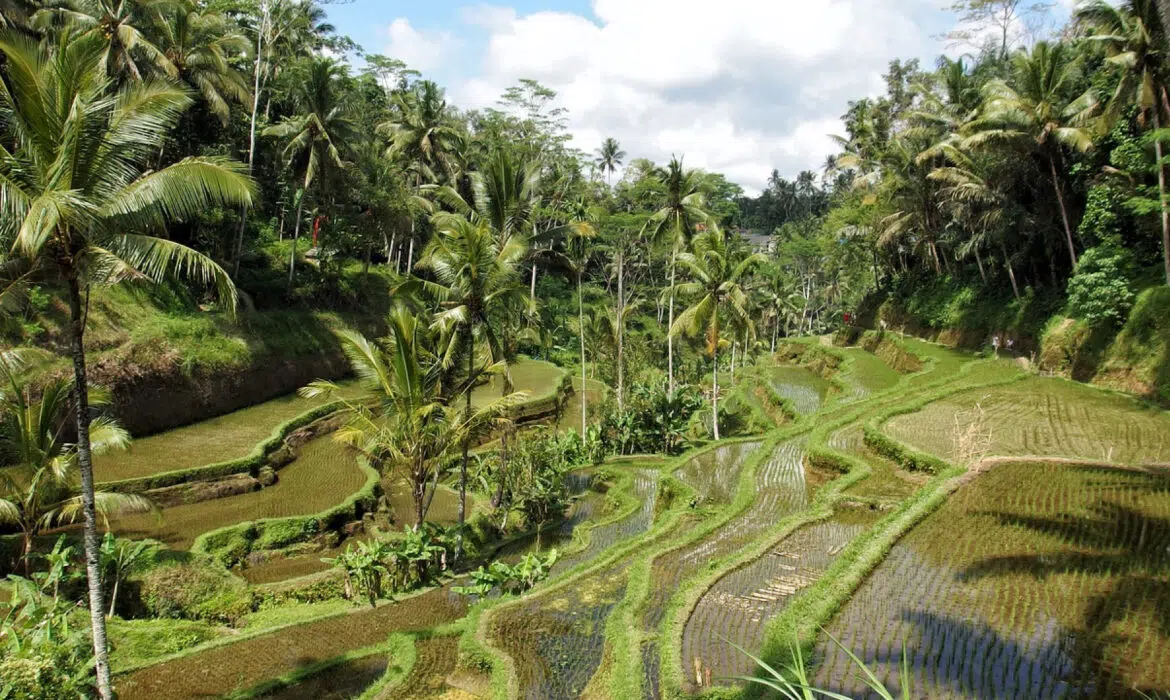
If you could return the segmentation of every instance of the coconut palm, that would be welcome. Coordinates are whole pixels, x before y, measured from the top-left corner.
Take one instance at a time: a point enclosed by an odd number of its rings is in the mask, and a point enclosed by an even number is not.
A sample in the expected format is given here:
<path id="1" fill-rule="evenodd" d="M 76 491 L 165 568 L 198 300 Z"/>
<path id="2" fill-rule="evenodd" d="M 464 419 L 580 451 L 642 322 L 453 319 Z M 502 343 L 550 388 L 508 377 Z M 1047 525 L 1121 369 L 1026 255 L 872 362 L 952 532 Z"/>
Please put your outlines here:
<path id="1" fill-rule="evenodd" d="M 391 101 L 396 116 L 377 127 L 378 132 L 388 137 L 387 156 L 416 164 L 421 179 L 431 183 L 450 182 L 458 170 L 459 152 L 462 146 L 462 134 L 439 86 L 432 81 L 424 80 L 417 83 L 412 90 L 395 93 Z"/>
<path id="2" fill-rule="evenodd" d="M 390 334 L 385 349 L 356 332 L 348 331 L 339 334 L 342 346 L 356 375 L 361 379 L 366 394 L 357 399 L 351 399 L 331 382 L 317 380 L 299 392 L 306 397 L 329 396 L 344 403 L 349 419 L 334 437 L 362 454 L 380 474 L 402 477 L 409 486 L 415 511 L 416 527 L 423 523 L 435 494 L 444 465 L 462 444 L 465 431 L 474 440 L 482 435 L 524 396 L 517 394 L 478 407 L 468 415 L 448 405 L 451 387 L 444 385 L 445 374 L 434 349 L 430 329 L 400 304 L 389 315 Z"/>
<path id="3" fill-rule="evenodd" d="M 627 153 L 621 149 L 618 141 L 611 137 L 607 137 L 596 151 L 596 156 L 594 160 L 594 164 L 600 172 L 606 173 L 607 179 L 607 185 L 611 185 L 611 180 L 613 173 L 622 165 Z"/>
<path id="4" fill-rule="evenodd" d="M 176 68 L 151 38 L 151 31 L 167 8 L 170 0 L 52 0 L 33 16 L 33 25 L 39 29 L 69 32 L 78 30 L 101 41 L 104 47 L 98 59 L 102 68 L 112 77 L 128 76 L 135 80 L 141 80 L 148 72 L 144 68 L 151 66 L 171 77 L 177 76 Z"/>
<path id="5" fill-rule="evenodd" d="M 180 80 L 186 83 L 201 96 L 211 113 L 226 127 L 230 114 L 229 100 L 243 105 L 251 103 L 251 94 L 245 76 L 231 64 L 231 60 L 249 53 L 250 41 L 221 14 L 201 9 L 190 1 L 182 2 L 163 15 L 156 28 L 159 37 L 158 44 Z"/>
<path id="6" fill-rule="evenodd" d="M 425 250 L 418 266 L 433 273 L 434 280 L 413 279 L 407 286 L 419 288 L 440 305 L 432 325 L 445 339 L 440 355 L 443 368 L 450 371 L 462 360 L 466 369 L 461 389 L 465 402 L 465 417 L 469 420 L 472 414 L 471 391 L 486 371 L 504 360 L 505 349 L 498 331 L 498 319 L 505 310 L 523 302 L 523 289 L 518 275 L 519 266 L 527 251 L 527 242 L 518 236 L 497 238 L 487 220 L 479 217 L 469 219 L 459 214 L 441 212 L 432 219 L 436 233 Z M 456 549 L 456 560 L 462 553 L 462 529 L 465 522 L 467 477 L 472 436 L 464 433 L 460 471 L 459 532 Z"/>
<path id="7" fill-rule="evenodd" d="M 728 250 L 726 235 L 721 228 L 713 225 L 695 238 L 692 252 L 684 252 L 678 256 L 678 262 L 691 281 L 677 285 L 677 293 L 694 300 L 670 327 L 670 336 L 683 334 L 689 337 L 705 336 L 707 351 L 712 355 L 712 421 L 715 440 L 720 439 L 718 415 L 718 351 L 723 321 L 741 335 L 750 335 L 754 325 L 749 314 L 749 302 L 743 283 L 746 276 L 755 267 L 766 262 L 768 258 L 761 254 L 754 254 L 736 263 Z"/>
<path id="8" fill-rule="evenodd" d="M 708 222 L 710 218 L 706 210 L 703 190 L 703 174 L 694 170 L 684 170 L 681 159 L 672 158 L 666 169 L 655 169 L 654 174 L 664 189 L 665 193 L 658 209 L 647 222 L 647 230 L 656 240 L 668 242 L 671 246 L 671 258 L 669 268 L 669 295 L 668 328 L 674 328 L 674 307 L 675 299 L 676 263 L 679 253 L 688 243 L 698 225 Z M 674 393 L 674 372 L 673 333 L 668 333 L 668 391 Z"/>
<path id="9" fill-rule="evenodd" d="M 229 277 L 210 259 L 182 245 L 144 234 L 161 229 L 169 222 L 193 217 L 212 207 L 250 202 L 255 188 L 238 163 L 222 158 L 189 158 L 159 170 L 148 170 L 147 163 L 192 100 L 184 91 L 166 83 L 150 80 L 131 82 L 117 91 L 98 61 L 108 48 L 98 36 L 64 37 L 52 50 L 22 35 L 0 31 L 0 52 L 6 60 L 7 80 L 0 94 L 0 240 L 13 240 L 13 255 L 61 280 L 69 311 L 68 335 L 74 374 L 77 469 L 80 475 L 85 549 L 99 693 L 111 698 L 99 565 L 84 333 L 84 307 L 90 285 L 115 283 L 131 279 L 158 279 L 173 271 L 215 288 L 229 311 L 235 311 L 235 290 Z"/>
<path id="10" fill-rule="evenodd" d="M 341 155 L 357 137 L 356 128 L 342 104 L 338 83 L 345 75 L 345 67 L 333 59 L 319 57 L 308 59 L 304 66 L 303 80 L 298 81 L 295 96 L 299 112 L 264 130 L 264 135 L 284 139 L 287 143 L 282 153 L 299 180 L 302 193 L 297 206 L 293 240 L 289 260 L 288 288 L 291 292 L 295 277 L 295 262 L 305 200 L 312 188 L 325 174 L 329 167 L 341 168 L 345 166 Z"/>
<path id="11" fill-rule="evenodd" d="M 1020 143 L 1040 155 L 1048 165 L 1062 219 L 1070 261 L 1075 268 L 1077 258 L 1068 211 L 1064 198 L 1058 164 L 1062 147 L 1084 152 L 1092 147 L 1092 133 L 1090 121 L 1097 109 L 1097 101 L 1091 89 L 1072 101 L 1064 97 L 1074 77 L 1072 48 L 1064 43 L 1039 42 L 1028 52 L 1020 51 L 1013 59 L 1014 88 L 1003 80 L 991 80 L 984 88 L 984 101 L 980 116 L 968 124 L 964 146 L 975 147 L 994 142 Z"/>
<path id="12" fill-rule="evenodd" d="M 0 521 L 18 529 L 22 537 L 22 558 L 27 575 L 35 539 L 45 529 L 75 522 L 82 517 L 83 501 L 76 488 L 77 445 L 63 440 L 61 428 L 71 409 L 72 385 L 59 380 L 37 388 L 37 397 L 15 364 L 0 362 L 0 465 L 4 465 L 8 487 L 0 498 Z M 93 419 L 90 431 L 91 450 L 95 453 L 124 448 L 129 442 L 129 436 L 115 421 L 103 417 Z M 150 510 L 150 502 L 139 496 L 99 492 L 95 494 L 96 511 L 104 518 L 113 513 Z M 104 395 L 90 391 L 90 406 L 103 404 Z"/>
<path id="13" fill-rule="evenodd" d="M 1110 127 L 1127 107 L 1136 106 L 1142 121 L 1149 117 L 1155 130 L 1154 142 L 1160 195 L 1165 279 L 1170 286 L 1170 204 L 1167 200 L 1167 188 L 1163 141 L 1160 135 L 1164 118 L 1170 116 L 1170 106 L 1166 86 L 1167 36 L 1154 0 L 1130 0 L 1120 8 L 1100 0 L 1095 0 L 1077 8 L 1076 19 L 1091 32 L 1089 38 L 1105 47 L 1108 62 L 1120 68 L 1121 74 L 1115 91 L 1106 107 L 1104 124 Z"/>

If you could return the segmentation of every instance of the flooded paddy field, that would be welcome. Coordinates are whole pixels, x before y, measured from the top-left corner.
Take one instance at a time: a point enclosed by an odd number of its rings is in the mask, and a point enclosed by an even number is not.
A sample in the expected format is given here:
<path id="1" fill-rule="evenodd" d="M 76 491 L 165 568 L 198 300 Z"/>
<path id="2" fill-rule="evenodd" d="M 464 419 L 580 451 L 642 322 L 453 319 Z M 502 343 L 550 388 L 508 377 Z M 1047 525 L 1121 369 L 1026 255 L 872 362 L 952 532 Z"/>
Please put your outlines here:
<path id="1" fill-rule="evenodd" d="M 828 381 L 802 367 L 786 366 L 778 366 L 767 371 L 766 376 L 768 382 L 778 395 L 790 401 L 793 408 L 799 416 L 810 415 L 818 411 L 823 404 L 831 385 Z"/>
<path id="2" fill-rule="evenodd" d="M 264 694 L 260 697 L 264 700 L 350 700 L 378 681 L 390 666 L 391 660 L 387 654 L 379 653 L 335 665 L 299 683 Z"/>
<path id="3" fill-rule="evenodd" d="M 955 423 L 970 419 L 978 404 L 985 416 L 992 442 L 990 454 L 1006 456 L 1035 456 L 1075 458 L 1120 463 L 1170 463 L 1170 414 L 1131 398 L 1058 379 L 1034 377 L 1005 386 L 965 392 L 931 404 L 917 412 L 893 418 L 884 428 L 890 435 L 925 451 L 945 456 L 952 454 Z"/>
<path id="4" fill-rule="evenodd" d="M 1009 698 L 1117 697 L 1140 691 L 1165 693 L 1170 687 L 1170 627 L 1166 623 L 1170 605 L 1170 475 L 1162 470 L 1140 471 L 1061 464 L 1009 463 L 995 466 L 966 485 L 897 544 L 828 627 L 828 631 L 895 687 L 905 642 L 914 697 Z M 815 685 L 852 695 L 865 694 L 845 654 L 823 638 L 818 645 Z"/>
<path id="5" fill-rule="evenodd" d="M 729 683 L 732 677 L 752 674 L 755 662 L 730 645 L 735 644 L 754 653 L 760 648 L 767 620 L 781 610 L 792 596 L 816 581 L 843 548 L 877 519 L 877 513 L 869 510 L 839 508 L 830 519 L 802 527 L 753 562 L 724 576 L 701 597 L 686 624 L 682 642 L 682 667 L 693 690 Z"/>
<path id="6" fill-rule="evenodd" d="M 358 466 L 355 456 L 336 443 L 330 435 L 307 442 L 293 462 L 279 471 L 279 478 L 274 485 L 254 492 L 196 503 L 164 508 L 158 515 L 149 513 L 130 515 L 111 519 L 111 529 L 122 535 L 137 538 L 154 538 L 175 549 L 187 549 L 198 535 L 225 526 L 252 520 L 314 514 L 323 511 L 342 502 L 360 489 L 366 481 L 366 475 Z"/>
<path id="7" fill-rule="evenodd" d="M 121 700 L 140 698 L 161 700 L 200 697 L 219 697 L 235 691 L 249 688 L 307 666 L 334 658 L 349 651 L 383 643 L 391 633 L 424 631 L 437 625 L 457 620 L 466 614 L 466 599 L 446 588 L 437 588 L 397 602 L 380 604 L 378 608 L 360 607 L 351 612 L 306 623 L 210 649 L 174 660 L 151 666 L 115 679 L 115 686 Z"/>
<path id="8" fill-rule="evenodd" d="M 841 378 L 848 390 L 842 400 L 848 401 L 861 401 L 872 395 L 894 387 L 900 380 L 902 375 L 872 353 L 856 347 L 838 348 L 852 363 L 852 368 L 842 374 Z"/>

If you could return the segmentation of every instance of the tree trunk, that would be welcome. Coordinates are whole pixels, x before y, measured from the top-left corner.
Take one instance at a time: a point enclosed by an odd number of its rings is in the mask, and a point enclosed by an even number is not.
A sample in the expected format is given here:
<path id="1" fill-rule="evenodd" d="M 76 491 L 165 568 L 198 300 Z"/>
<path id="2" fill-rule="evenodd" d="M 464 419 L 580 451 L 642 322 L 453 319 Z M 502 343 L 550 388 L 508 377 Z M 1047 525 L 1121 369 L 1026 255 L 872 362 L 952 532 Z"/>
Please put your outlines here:
<path id="1" fill-rule="evenodd" d="M 413 266 L 414 236 L 412 232 L 409 243 L 408 249 L 408 253 L 407 264 L 405 269 L 405 273 L 409 274 Z"/>
<path id="2" fill-rule="evenodd" d="M 1066 240 L 1073 269 L 1077 264 L 1077 258 L 1075 250 L 1071 228 L 1063 195 L 1061 188 L 1054 157 L 1050 155 L 1049 160 L 1051 173 L 1053 184 L 1058 200 L 1064 228 L 1066 235 Z"/>
<path id="3" fill-rule="evenodd" d="M 112 618 L 115 612 L 117 598 L 120 581 L 120 579 L 116 577 L 112 588 L 110 604 L 107 615 L 107 618 Z"/>
<path id="4" fill-rule="evenodd" d="M 1167 199 L 1165 167 L 1163 161 L 1163 150 L 1162 139 L 1155 139 L 1155 149 L 1158 172 L 1158 180 L 1160 197 L 1163 246 L 1164 269 L 1167 285 L 1170 285 L 1170 203 Z M 1155 131 L 1161 130 L 1160 117 L 1160 111 L 1156 105 L 1153 110 Z"/>
<path id="5" fill-rule="evenodd" d="M 534 259 L 531 270 L 530 287 L 530 302 L 534 302 L 535 298 L 535 289 L 537 274 L 537 265 Z"/>
<path id="6" fill-rule="evenodd" d="M 737 349 L 737 343 L 733 342 L 732 346 L 731 363 L 731 382 L 734 387 L 735 381 L 736 355 Z"/>
<path id="7" fill-rule="evenodd" d="M 295 274 L 295 261 L 303 212 L 304 198 L 307 194 L 307 191 L 302 194 L 297 207 L 296 219 L 294 227 L 294 235 L 291 248 L 289 263 L 288 291 L 291 293 L 293 287 Z"/>
<path id="8" fill-rule="evenodd" d="M 717 353 L 718 335 L 716 332 L 716 337 L 713 346 L 713 389 L 712 393 L 713 425 L 714 438 L 717 442 L 720 439 L 718 420 L 718 396 L 719 390 L 717 374 L 718 370 Z"/>
<path id="9" fill-rule="evenodd" d="M 624 411 L 624 314 L 624 251 L 619 251 L 617 257 L 618 276 L 617 333 L 617 399 L 619 413 Z"/>
<path id="10" fill-rule="evenodd" d="M 436 465 L 434 472 L 430 493 L 427 496 L 421 512 L 420 522 L 425 519 L 426 512 L 428 513 L 439 485 L 440 471 Z M 423 487 L 425 493 L 425 483 Z"/>
<path id="11" fill-rule="evenodd" d="M 462 558 L 464 529 L 466 518 L 466 494 L 471 436 L 469 429 L 472 412 L 472 381 L 474 357 L 474 343 L 470 327 L 468 328 L 467 353 L 467 368 L 468 374 L 465 395 L 465 432 L 462 448 L 462 457 L 460 467 L 459 491 L 458 526 L 457 532 L 456 547 L 453 559 L 456 564 Z"/>
<path id="12" fill-rule="evenodd" d="M 776 351 L 777 336 L 779 325 L 779 315 L 777 315 L 773 322 L 773 328 L 771 344 L 771 352 L 773 355 Z"/>
<path id="13" fill-rule="evenodd" d="M 256 134 L 256 125 L 261 88 L 260 78 L 262 70 L 263 54 L 263 40 L 266 29 L 268 13 L 268 5 L 267 0 L 263 0 L 260 5 L 261 19 L 257 32 L 256 55 L 254 66 L 254 78 L 253 101 L 250 117 L 248 163 L 248 176 L 253 174 Z M 248 209 L 247 205 L 242 205 L 235 249 L 233 277 L 238 277 L 239 273 L 242 254 L 243 239 L 247 221 Z"/>
<path id="14" fill-rule="evenodd" d="M 370 263 L 372 255 L 372 250 L 373 242 L 367 242 L 363 264 L 363 281 L 368 283 L 368 278 Z"/>
<path id="15" fill-rule="evenodd" d="M 1015 298 L 1018 300 L 1020 299 L 1020 292 L 1014 271 L 1011 265 L 1010 260 L 1006 246 L 1001 239 L 1000 244 L 1001 250 L 1004 257 L 1004 265 L 1009 275 Z"/>
<path id="16" fill-rule="evenodd" d="M 31 532 L 26 530 L 23 534 L 23 566 L 25 574 L 25 578 L 31 579 L 31 558 L 33 546 L 33 536 Z"/>
<path id="17" fill-rule="evenodd" d="M 676 242 L 672 249 L 670 268 L 670 290 L 668 312 L 668 327 L 667 331 L 668 345 L 668 391 L 673 396 L 674 388 L 673 365 L 673 333 L 675 290 L 675 272 L 676 256 L 678 246 Z"/>
<path id="18" fill-rule="evenodd" d="M 90 423 L 86 359 L 83 342 L 83 310 L 79 284 L 75 270 L 65 269 L 69 294 L 72 362 L 74 373 L 74 397 L 77 439 L 77 463 L 80 474 L 83 517 L 83 539 L 88 587 L 88 599 L 95 659 L 96 679 L 100 697 L 104 700 L 113 700 L 110 672 L 105 619 L 103 614 L 104 600 L 100 567 L 100 557 L 96 515 L 94 481 L 90 440 Z"/>
<path id="19" fill-rule="evenodd" d="M 582 382 L 581 389 L 581 410 L 582 414 L 581 423 L 581 437 L 584 438 L 586 433 L 587 425 L 586 368 L 585 343 L 584 336 L 583 298 L 582 285 L 582 271 L 579 269 L 577 273 L 577 284 L 579 315 L 579 330 L 581 377 Z"/>
<path id="20" fill-rule="evenodd" d="M 978 268 L 981 278 L 982 282 L 986 283 L 987 279 L 984 267 L 982 262 L 981 255 L 977 246 L 974 250 Z"/>

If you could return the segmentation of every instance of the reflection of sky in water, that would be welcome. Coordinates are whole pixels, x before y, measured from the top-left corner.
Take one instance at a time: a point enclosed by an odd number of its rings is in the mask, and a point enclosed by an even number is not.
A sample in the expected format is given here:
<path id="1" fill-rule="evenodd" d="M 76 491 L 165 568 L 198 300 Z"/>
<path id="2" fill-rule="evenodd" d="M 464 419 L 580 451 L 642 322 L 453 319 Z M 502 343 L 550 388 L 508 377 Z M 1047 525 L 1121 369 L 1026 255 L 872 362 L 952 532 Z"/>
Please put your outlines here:
<path id="1" fill-rule="evenodd" d="M 983 620 L 970 617 L 983 606 L 1008 602 L 984 598 L 988 594 L 962 582 L 959 570 L 933 565 L 906 545 L 895 546 L 887 558 L 829 627 L 829 632 L 867 663 L 892 689 L 897 687 L 904 640 L 909 658 L 914 697 L 949 698 L 1063 698 L 1088 689 L 1071 687 L 1067 680 L 1076 671 L 1071 655 L 1072 639 L 1056 620 L 1040 611 L 1016 624 L 1014 630 L 994 629 Z M 815 674 L 814 685 L 852 696 L 865 697 L 865 688 L 845 653 L 825 638 L 817 646 L 817 660 L 823 660 Z"/>

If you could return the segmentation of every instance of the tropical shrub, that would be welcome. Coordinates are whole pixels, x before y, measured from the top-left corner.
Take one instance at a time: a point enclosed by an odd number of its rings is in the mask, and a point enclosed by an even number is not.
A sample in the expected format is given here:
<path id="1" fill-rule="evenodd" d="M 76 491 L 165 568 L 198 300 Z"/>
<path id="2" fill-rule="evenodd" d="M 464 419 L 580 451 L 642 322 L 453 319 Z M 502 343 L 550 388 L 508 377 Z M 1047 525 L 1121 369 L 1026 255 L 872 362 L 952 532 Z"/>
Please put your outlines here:
<path id="1" fill-rule="evenodd" d="M 245 582 L 221 567 L 199 560 L 158 566 L 140 576 L 138 589 L 142 604 L 148 614 L 155 617 L 202 620 L 224 624 L 234 624 L 244 615 L 253 611 L 254 605 Z"/>
<path id="2" fill-rule="evenodd" d="M 695 412 L 704 405 L 701 394 L 693 386 L 678 386 L 673 393 L 668 392 L 666 382 L 642 383 L 632 386 L 622 411 L 618 411 L 615 399 L 608 399 L 601 409 L 600 438 L 608 454 L 647 454 L 651 453 L 678 454 L 685 448 L 687 429 Z"/>
<path id="3" fill-rule="evenodd" d="M 1093 326 L 1104 324 L 1114 325 L 1124 320 L 1133 304 L 1134 294 L 1131 288 L 1131 258 L 1124 249 L 1109 245 L 1103 245 L 1085 251 L 1080 258 L 1074 274 L 1068 284 L 1068 310 L 1070 315 L 1084 320 Z"/>
<path id="4" fill-rule="evenodd" d="M 538 553 L 529 553 L 513 566 L 499 559 L 486 566 L 482 566 L 469 574 L 473 584 L 454 588 L 456 592 L 466 595 L 482 597 L 497 589 L 506 594 L 521 594 L 529 590 L 549 576 L 552 567 L 558 559 L 558 550 L 552 549 L 543 557 Z"/>

